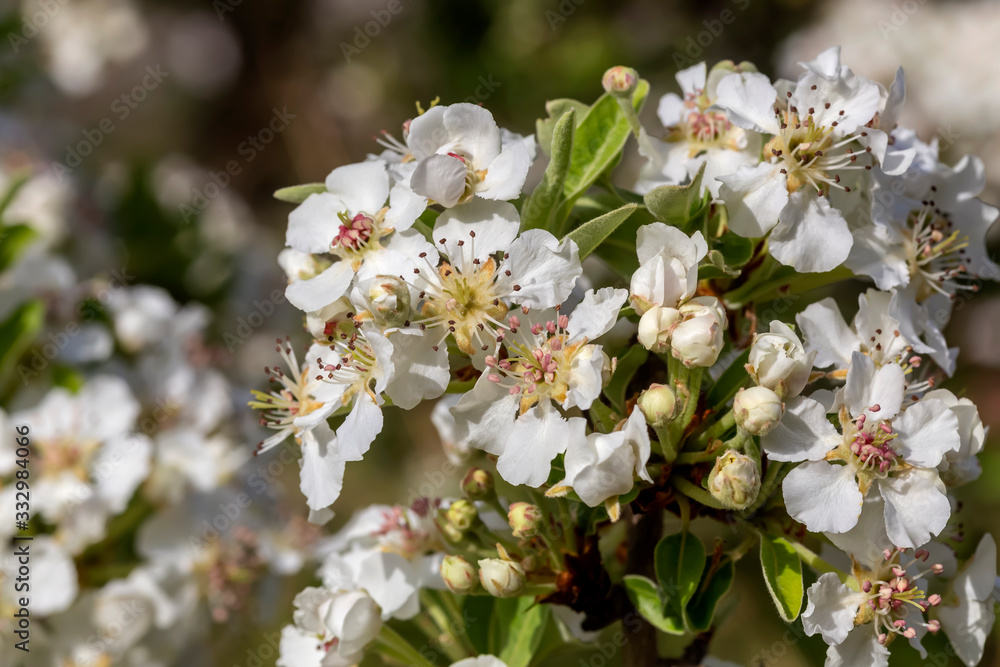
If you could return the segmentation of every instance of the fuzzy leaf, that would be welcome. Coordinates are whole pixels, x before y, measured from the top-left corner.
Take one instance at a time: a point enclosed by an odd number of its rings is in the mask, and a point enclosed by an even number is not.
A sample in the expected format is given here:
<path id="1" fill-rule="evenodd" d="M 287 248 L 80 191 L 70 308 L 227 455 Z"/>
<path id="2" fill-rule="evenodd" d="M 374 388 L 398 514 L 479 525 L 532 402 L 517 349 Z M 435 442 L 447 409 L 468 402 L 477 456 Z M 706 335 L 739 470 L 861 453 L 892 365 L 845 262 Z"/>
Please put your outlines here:
<path id="1" fill-rule="evenodd" d="M 322 183 L 311 183 L 286 187 L 277 190 L 273 195 L 276 199 L 287 202 L 297 204 L 301 203 L 312 194 L 327 192 L 326 184 Z"/>
<path id="2" fill-rule="evenodd" d="M 691 629 L 700 632 L 706 631 L 711 625 L 718 603 L 731 587 L 735 576 L 735 568 L 733 562 L 727 559 L 713 572 L 709 571 L 712 560 L 710 556 L 706 562 L 706 569 L 705 576 L 688 606 L 686 612 L 686 618 Z"/>
<path id="3" fill-rule="evenodd" d="M 637 210 L 637 204 L 627 204 L 606 214 L 591 220 L 578 227 L 569 233 L 568 237 L 575 241 L 579 248 L 579 256 L 581 260 L 593 252 L 624 222 Z"/>
<path id="4" fill-rule="evenodd" d="M 625 575 L 624 580 L 624 586 L 628 597 L 642 617 L 659 630 L 667 634 L 682 635 L 686 632 L 682 619 L 678 616 L 667 615 L 664 611 L 664 602 L 655 583 L 646 577 L 639 575 Z"/>
<path id="5" fill-rule="evenodd" d="M 698 537 L 688 532 L 682 532 L 664 537 L 657 545 L 655 551 L 655 569 L 660 588 L 663 590 L 667 612 L 683 618 L 685 609 L 698 589 L 706 563 L 705 549 Z"/>
<path id="6" fill-rule="evenodd" d="M 804 590 L 801 560 L 794 548 L 783 538 L 774 538 L 762 534 L 760 556 L 765 583 L 782 619 L 786 622 L 792 622 L 799 616 L 802 606 Z"/>
<path id="7" fill-rule="evenodd" d="M 553 231 L 556 226 L 555 215 L 562 200 L 562 192 L 571 157 L 574 135 L 576 112 L 572 107 L 559 118 L 554 127 L 551 148 L 551 157 L 542 180 L 522 206 L 521 230 L 539 228 Z"/>

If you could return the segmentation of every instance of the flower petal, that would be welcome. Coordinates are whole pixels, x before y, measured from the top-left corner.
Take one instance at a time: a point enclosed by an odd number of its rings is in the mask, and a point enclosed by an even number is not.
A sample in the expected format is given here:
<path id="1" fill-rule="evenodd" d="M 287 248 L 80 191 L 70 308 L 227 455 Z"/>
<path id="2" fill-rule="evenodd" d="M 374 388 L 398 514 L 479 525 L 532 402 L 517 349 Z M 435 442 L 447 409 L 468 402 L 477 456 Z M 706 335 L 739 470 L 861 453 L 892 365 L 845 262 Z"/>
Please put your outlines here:
<path id="1" fill-rule="evenodd" d="M 901 367 L 894 363 L 887 364 L 876 369 L 874 361 L 868 356 L 855 350 L 852 354 L 851 364 L 848 370 L 844 394 L 844 399 L 853 417 L 860 417 L 863 413 L 868 420 L 879 421 L 893 418 L 900 411 L 905 387 L 905 377 Z M 877 405 L 880 409 L 873 412 L 869 408 Z"/>
<path id="2" fill-rule="evenodd" d="M 317 311 L 331 304 L 346 294 L 355 275 L 350 263 L 345 261 L 338 261 L 318 275 L 310 279 L 293 281 L 285 290 L 285 296 L 291 304 L 305 312 L 312 312 Z"/>
<path id="3" fill-rule="evenodd" d="M 741 128 L 769 134 L 779 134 L 780 128 L 774 109 L 777 93 L 767 76 L 759 73 L 744 72 L 732 74 L 723 78 L 717 85 L 715 106 L 724 108 L 730 121 Z"/>
<path id="4" fill-rule="evenodd" d="M 835 573 L 827 572 L 808 588 L 808 604 L 802 615 L 803 630 L 808 637 L 819 633 L 828 644 L 839 644 L 845 640 L 854 626 L 854 620 L 860 607 L 866 600 L 867 596 L 844 585 Z"/>
<path id="5" fill-rule="evenodd" d="M 590 342 L 608 332 L 617 322 L 619 311 L 627 300 L 629 295 L 627 290 L 607 287 L 596 291 L 591 290 L 586 293 L 581 303 L 575 307 L 569 317 L 569 323 L 567 329 L 574 340 L 585 338 Z"/>
<path id="6" fill-rule="evenodd" d="M 431 155 L 418 163 L 411 176 L 409 186 L 416 193 L 447 208 L 455 206 L 465 192 L 467 170 L 465 162 L 458 158 L 447 155 Z"/>
<path id="7" fill-rule="evenodd" d="M 497 462 L 497 470 L 501 477 L 510 484 L 519 485 L 523 484 L 536 488 L 547 482 L 551 469 L 551 461 L 560 453 L 565 452 L 569 443 L 585 438 L 586 419 L 578 418 L 565 419 L 545 400 L 518 417 L 513 426 L 507 430 L 506 445 Z"/>
<path id="8" fill-rule="evenodd" d="M 345 462 L 340 455 L 334 433 L 325 423 L 321 423 L 303 436 L 302 443 L 302 457 L 300 475 L 300 489 L 306 497 L 309 508 L 314 511 L 326 508 L 334 503 L 342 492 Z"/>
<path id="9" fill-rule="evenodd" d="M 778 224 L 771 233 L 769 247 L 772 255 L 785 265 L 791 266 L 800 272 L 819 272 L 830 271 L 843 263 L 849 255 L 853 242 L 853 238 L 842 214 L 831 206 L 825 197 L 817 196 L 813 190 L 804 187 L 788 197 L 788 205 L 781 210 Z"/>
<path id="10" fill-rule="evenodd" d="M 762 237 L 778 224 L 779 216 L 789 200 L 786 184 L 786 177 L 781 172 L 781 165 L 764 162 L 754 166 L 742 166 L 733 174 L 716 177 L 722 184 L 719 190 L 719 196 L 726 204 L 729 215 L 728 225 L 732 231 L 741 236 L 752 238 Z"/>
<path id="11" fill-rule="evenodd" d="M 877 636 L 870 624 L 864 624 L 851 631 L 842 643 L 830 646 L 827 651 L 826 667 L 888 667 L 889 650 L 878 642 Z"/>
<path id="12" fill-rule="evenodd" d="M 476 194 L 481 197 L 493 200 L 509 200 L 516 199 L 521 193 L 531 162 L 526 145 L 522 142 L 516 142 L 505 148 L 489 165 L 487 173 L 483 181 L 476 189 Z"/>
<path id="13" fill-rule="evenodd" d="M 373 216 L 385 205 L 390 191 L 390 183 L 385 163 L 380 161 L 366 161 L 336 168 L 327 177 L 325 182 L 328 192 L 340 199 L 345 205 L 351 217 L 362 212 Z"/>
<path id="14" fill-rule="evenodd" d="M 807 461 L 790 471 L 783 482 L 783 493 L 787 510 L 790 516 L 806 526 L 811 532 L 829 532 L 840 533 L 851 529 L 857 524 L 862 508 L 863 498 L 852 467 L 836 465 L 822 461 Z"/>
<path id="15" fill-rule="evenodd" d="M 478 259 L 482 261 L 495 253 L 508 250 L 517 236 L 520 220 L 516 209 L 511 203 L 474 199 L 466 204 L 443 212 L 436 221 L 433 232 L 433 238 L 436 246 L 443 248 L 452 263 L 460 268 L 467 267 L 471 270 L 473 260 Z"/>
<path id="16" fill-rule="evenodd" d="M 510 245 L 508 258 L 501 264 L 496 287 L 498 292 L 508 294 L 510 299 L 523 306 L 534 308 L 549 308 L 560 304 L 568 298 L 582 271 L 577 244 L 569 238 L 559 242 L 552 234 L 540 229 L 532 229 L 524 232 Z M 504 274 L 509 269 L 510 277 Z"/>
<path id="17" fill-rule="evenodd" d="M 346 205 L 340 198 L 328 193 L 313 193 L 289 214 L 286 236 L 286 245 L 296 250 L 306 253 L 322 253 L 330 251 L 332 241 L 337 234 L 341 223 L 337 215 L 347 209 Z"/>
<path id="18" fill-rule="evenodd" d="M 903 548 L 913 548 L 921 546 L 937 535 L 945 528 L 951 513 L 951 506 L 943 484 L 936 471 L 913 468 L 878 482 L 879 491 L 886 503 L 885 510 L 886 531 L 893 545 Z"/>
<path id="19" fill-rule="evenodd" d="M 959 432 L 959 423 L 957 418 L 944 402 L 933 398 L 926 398 L 907 408 L 893 423 L 893 428 L 900 435 L 893 443 L 906 462 L 919 467 L 932 468 L 939 465 L 947 452 L 958 450 L 962 444 Z"/>
<path id="20" fill-rule="evenodd" d="M 840 444 L 842 437 L 837 430 L 827 419 L 827 412 L 823 405 L 810 398 L 800 396 L 785 402 L 785 411 L 780 422 L 761 438 L 761 444 L 770 459 L 777 461 L 785 461 L 822 460 L 825 455 Z"/>
<path id="21" fill-rule="evenodd" d="M 340 454 L 345 461 L 360 461 L 368 450 L 377 435 L 381 432 L 383 424 L 383 417 L 382 410 L 366 392 L 360 391 L 355 398 L 354 406 L 344 422 L 337 431 L 337 436 Z"/>

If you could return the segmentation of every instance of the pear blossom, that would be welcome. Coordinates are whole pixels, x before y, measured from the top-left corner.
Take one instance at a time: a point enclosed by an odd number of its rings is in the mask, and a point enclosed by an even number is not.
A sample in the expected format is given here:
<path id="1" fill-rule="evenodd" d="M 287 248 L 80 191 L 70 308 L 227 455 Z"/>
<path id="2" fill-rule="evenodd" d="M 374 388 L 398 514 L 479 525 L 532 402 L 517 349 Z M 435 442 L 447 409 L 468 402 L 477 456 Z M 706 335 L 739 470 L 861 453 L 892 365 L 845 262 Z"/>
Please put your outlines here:
<path id="1" fill-rule="evenodd" d="M 842 583 L 837 574 L 829 572 L 822 575 L 807 591 L 808 603 L 802 615 L 803 629 L 808 636 L 819 634 L 828 645 L 825 667 L 847 667 L 853 665 L 887 666 L 890 646 L 895 639 L 904 638 L 925 658 L 927 653 L 920 643 L 926 632 L 937 632 L 941 624 L 934 620 L 926 620 L 925 612 L 941 603 L 941 595 L 928 593 L 925 575 L 941 573 L 940 564 L 927 564 L 928 552 L 921 550 L 912 553 L 899 549 L 886 549 L 880 557 L 853 561 L 853 568 L 847 583 Z"/>
<path id="2" fill-rule="evenodd" d="M 499 457 L 497 468 L 501 476 L 510 483 L 538 487 L 548 479 L 552 460 L 572 443 L 584 439 L 585 420 L 578 417 L 563 418 L 555 407 L 588 409 L 602 390 L 607 359 L 600 345 L 590 343 L 611 329 L 628 294 L 625 290 L 604 288 L 595 292 L 591 290 L 569 316 L 555 310 L 523 312 L 524 322 L 517 316 L 511 317 L 509 333 L 502 339 L 507 357 L 487 356 L 487 368 L 475 385 L 452 409 L 458 438 Z"/>
<path id="3" fill-rule="evenodd" d="M 755 334 L 746 366 L 748 372 L 758 385 L 774 391 L 784 398 L 791 398 L 800 394 L 807 383 L 811 374 L 816 351 L 807 352 L 799 338 L 789 326 L 777 319 L 770 323 L 769 333 Z"/>
<path id="4" fill-rule="evenodd" d="M 893 545 L 905 547 L 921 546 L 945 527 L 952 510 L 936 468 L 947 452 L 959 449 L 958 420 L 944 402 L 937 399 L 924 399 L 903 409 L 904 380 L 902 367 L 892 363 L 877 368 L 871 358 L 855 351 L 847 377 L 843 405 L 839 411 L 840 431 L 826 420 L 826 409 L 812 398 L 800 397 L 786 403 L 786 410 L 781 422 L 762 438 L 762 446 L 772 461 L 805 461 L 788 473 L 782 485 L 786 508 L 791 516 L 815 532 L 845 533 L 856 526 L 862 514 L 863 501 L 872 493 L 875 506 L 864 510 L 884 517 L 885 530 Z"/>
<path id="5" fill-rule="evenodd" d="M 312 194 L 290 214 L 286 238 L 287 245 L 298 252 L 311 254 L 328 253 L 339 259 L 321 272 L 301 280 L 293 280 L 285 292 L 291 304 L 307 312 L 319 310 L 347 294 L 353 280 L 387 272 L 380 268 L 390 268 L 389 273 L 396 273 L 414 265 L 413 258 L 428 247 L 426 240 L 410 228 L 426 207 L 426 200 L 401 183 L 392 184 L 384 163 L 376 161 L 343 166 L 333 170 L 325 179 L 326 192 Z M 300 255 L 297 264 L 303 264 Z"/>
<path id="6" fill-rule="evenodd" d="M 969 398 L 957 398 L 949 389 L 936 389 L 925 394 L 924 398 L 942 401 L 952 412 L 958 421 L 961 444 L 957 450 L 947 452 L 938 467 L 941 478 L 946 485 L 954 487 L 974 481 L 981 475 L 982 470 L 978 460 L 978 454 L 982 451 L 989 428 L 983 424 L 976 406 Z"/>
<path id="7" fill-rule="evenodd" d="M 348 667 L 361 661 L 367 646 L 373 642 L 380 632 L 382 625 L 381 612 L 376 602 L 363 591 L 337 592 L 322 588 L 307 588 L 297 595 L 295 600 L 294 625 L 285 626 L 282 630 L 279 651 L 278 667 Z"/>
<path id="8" fill-rule="evenodd" d="M 843 213 L 858 205 L 856 198 L 867 179 L 863 173 L 854 178 L 852 172 L 870 170 L 883 160 L 888 140 L 885 132 L 867 126 L 879 109 L 880 87 L 844 68 L 831 77 L 808 69 L 791 88 L 781 93 L 764 74 L 748 72 L 730 74 L 718 83 L 716 106 L 726 111 L 728 119 L 736 126 L 772 137 L 764 146 L 764 161 L 754 166 L 745 165 L 730 174 L 717 176 L 722 183 L 719 193 L 727 206 L 731 231 L 754 239 L 769 234 L 769 250 L 775 258 L 801 272 L 827 272 L 846 261 L 854 241 Z"/>
<path id="9" fill-rule="evenodd" d="M 584 439 L 571 441 L 565 455 L 566 478 L 548 490 L 547 495 L 563 495 L 571 489 L 588 506 L 594 507 L 604 504 L 613 522 L 620 516 L 618 497 L 632 491 L 635 476 L 651 484 L 652 479 L 646 469 L 651 450 L 646 419 L 641 409 L 634 409 L 621 428 L 608 434 L 592 433 Z"/>
<path id="10" fill-rule="evenodd" d="M 725 309 L 717 297 L 693 297 L 678 309 L 680 320 L 671 326 L 670 335 L 670 343 L 671 355 L 682 362 L 687 367 L 710 367 L 717 361 L 724 344 L 724 334 L 728 321 Z"/>
<path id="11" fill-rule="evenodd" d="M 512 200 L 519 196 L 531 163 L 531 154 L 524 142 L 514 142 L 504 147 L 500 130 L 489 111 L 477 105 L 466 103 L 432 107 L 410 122 L 406 142 L 416 164 L 409 182 L 413 191 L 447 208 L 470 201 L 474 197 L 499 201 Z"/>
<path id="12" fill-rule="evenodd" d="M 657 115 L 665 130 L 663 138 L 651 137 L 643 130 L 639 143 L 639 152 L 649 160 L 640 171 L 635 191 L 644 193 L 659 185 L 666 184 L 678 185 L 695 176 L 704 164 L 703 186 L 718 198 L 720 183 L 715 177 L 736 172 L 742 166 L 753 166 L 760 149 L 759 135 L 748 132 L 729 121 L 724 112 L 711 108 L 716 101 L 716 87 L 721 78 L 733 72 L 721 63 L 708 72 L 706 64 L 702 62 L 677 73 L 676 78 L 683 96 L 673 93 L 665 94 L 658 102 Z"/>
<path id="13" fill-rule="evenodd" d="M 952 583 L 952 593 L 947 603 L 938 608 L 940 623 L 957 655 L 969 667 L 979 664 L 983 656 L 985 642 L 991 633 L 995 619 L 994 607 L 996 602 L 995 588 L 997 579 L 997 553 L 995 541 L 991 535 L 985 534 L 981 540 L 974 554 Z"/>
<path id="14" fill-rule="evenodd" d="M 677 308 L 696 294 L 698 279 L 698 265 L 707 253 L 708 247 L 700 231 L 695 231 L 690 237 L 674 227 L 670 227 L 662 223 L 653 223 L 639 228 L 636 241 L 636 249 L 640 266 L 631 278 L 630 293 L 631 303 L 637 314 L 642 315 L 654 306 Z"/>

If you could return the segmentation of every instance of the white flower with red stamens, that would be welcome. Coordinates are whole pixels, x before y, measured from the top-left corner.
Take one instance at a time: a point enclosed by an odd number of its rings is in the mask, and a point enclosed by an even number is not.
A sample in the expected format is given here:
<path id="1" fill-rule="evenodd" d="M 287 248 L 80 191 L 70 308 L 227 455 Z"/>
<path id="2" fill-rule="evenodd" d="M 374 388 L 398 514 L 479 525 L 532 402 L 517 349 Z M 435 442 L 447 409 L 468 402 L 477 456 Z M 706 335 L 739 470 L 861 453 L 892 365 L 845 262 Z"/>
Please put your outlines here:
<path id="1" fill-rule="evenodd" d="M 375 640 L 382 628 L 381 611 L 378 604 L 363 591 L 334 591 L 323 588 L 305 588 L 295 599 L 294 625 L 285 626 L 282 630 L 277 667 L 348 667 L 361 661 L 364 656 L 365 648 Z"/>
<path id="2" fill-rule="evenodd" d="M 677 73 L 676 78 L 684 97 L 671 93 L 660 98 L 657 114 L 666 131 L 662 138 L 651 137 L 643 130 L 639 143 L 639 152 L 649 160 L 641 169 L 636 187 L 637 192 L 644 193 L 659 185 L 668 184 L 680 184 L 693 177 L 704 163 L 703 185 L 717 198 L 721 183 L 716 180 L 716 176 L 734 173 L 742 166 L 755 164 L 760 147 L 759 136 L 731 123 L 724 112 L 710 108 L 716 101 L 716 84 L 732 70 L 715 68 L 708 74 L 704 61 Z"/>
<path id="3" fill-rule="evenodd" d="M 959 449 L 958 420 L 942 401 L 926 398 L 902 411 L 905 385 L 902 367 L 892 363 L 877 368 L 871 358 L 855 351 L 843 394 L 844 403 L 839 412 L 840 432 L 826 420 L 826 408 L 811 398 L 799 397 L 788 402 L 781 422 L 761 439 L 764 450 L 773 461 L 805 461 L 786 475 L 782 489 L 788 514 L 814 532 L 844 533 L 857 526 L 865 497 L 872 493 L 872 507 L 864 509 L 884 518 L 885 530 L 892 544 L 908 547 L 921 546 L 945 527 L 952 509 L 936 469 L 947 452 Z"/>
<path id="4" fill-rule="evenodd" d="M 996 602 L 995 588 L 997 580 L 997 554 L 995 540 L 987 533 L 981 540 L 973 556 L 953 581 L 948 603 L 937 610 L 941 625 L 959 658 L 970 667 L 978 664 L 983 657 L 984 645 L 992 630 L 995 619 L 994 606 Z"/>
<path id="5" fill-rule="evenodd" d="M 852 667 L 857 665 L 888 666 L 889 646 L 899 637 L 905 638 L 924 658 L 927 654 L 920 641 L 927 632 L 938 632 L 941 624 L 935 620 L 926 621 L 925 612 L 941 603 L 940 595 L 928 594 L 925 576 L 943 572 L 941 564 L 927 564 L 929 552 L 918 549 L 911 557 L 904 549 L 886 549 L 880 558 L 853 558 L 852 572 L 846 583 L 842 583 L 837 574 L 826 572 L 808 589 L 808 604 L 802 615 L 803 629 L 807 635 L 820 634 L 828 645 L 826 667 Z"/>
<path id="6" fill-rule="evenodd" d="M 676 308 L 696 294 L 698 279 L 698 265 L 707 253 L 707 245 L 701 233 L 696 231 L 689 237 L 678 229 L 658 222 L 640 227 L 637 233 L 637 254 L 640 265 L 631 278 L 631 304 L 640 316 L 654 306 Z"/>
<path id="7" fill-rule="evenodd" d="M 525 142 L 514 142 L 504 147 L 501 132 L 489 111 L 475 104 L 461 103 L 448 106 L 434 106 L 410 122 L 406 143 L 417 163 L 409 182 L 413 191 L 447 208 L 470 201 L 473 197 L 501 201 L 516 199 L 520 194 L 531 163 L 531 156 Z"/>
<path id="8" fill-rule="evenodd" d="M 880 106 L 880 91 L 877 85 L 844 69 L 832 79 L 811 70 L 802 75 L 792 89 L 780 94 L 765 75 L 754 73 L 731 74 L 718 83 L 716 106 L 726 110 L 730 122 L 747 130 L 772 136 L 764 147 L 764 161 L 756 166 L 744 166 L 731 174 L 717 177 L 723 183 L 719 193 L 727 206 L 731 231 L 754 239 L 769 234 L 769 250 L 775 258 L 801 272 L 829 271 L 845 261 L 854 242 L 842 211 L 858 204 L 843 194 L 857 191 L 870 180 L 864 172 L 881 162 L 887 146 L 887 136 L 883 131 L 867 127 Z"/>
<path id="9" fill-rule="evenodd" d="M 589 343 L 611 329 L 628 295 L 627 291 L 606 288 L 587 294 L 569 317 L 552 310 L 537 312 L 524 308 L 521 315 L 511 317 L 500 354 L 486 358 L 487 369 L 474 386 L 452 410 L 458 438 L 499 457 L 497 470 L 507 482 L 538 487 L 547 480 L 553 459 L 573 442 L 584 440 L 585 419 L 562 417 L 556 407 L 588 409 L 602 390 L 607 359 L 600 345 Z"/>
<path id="10" fill-rule="evenodd" d="M 293 280 L 286 291 L 289 302 L 307 312 L 318 310 L 347 294 L 356 275 L 360 278 L 371 277 L 380 273 L 394 273 L 413 265 L 413 258 L 429 245 L 421 235 L 409 229 L 427 206 L 426 200 L 401 183 L 392 184 L 385 163 L 378 161 L 370 161 L 340 167 L 331 171 L 326 180 L 327 192 L 312 194 L 290 214 L 286 238 L 287 245 L 300 253 L 331 254 L 339 260 L 321 272 L 303 280 Z M 303 263 L 301 255 L 297 262 L 289 258 L 290 266 L 301 270 Z"/>
<path id="11" fill-rule="evenodd" d="M 544 230 L 530 230 L 518 235 L 519 217 L 513 205 L 476 200 L 461 207 L 446 211 L 437 220 L 433 234 L 437 250 L 419 254 L 419 266 L 413 269 L 409 280 L 416 290 L 419 313 L 412 316 L 410 324 L 424 330 L 435 348 L 441 346 L 450 335 L 461 351 L 469 355 L 495 348 L 498 341 L 511 326 L 506 318 L 512 303 L 533 308 L 552 308 L 568 297 L 582 271 L 575 242 L 568 239 L 560 241 Z"/>
<path id="12" fill-rule="evenodd" d="M 652 450 L 646 420 L 641 409 L 635 409 L 620 429 L 608 434 L 592 433 L 584 439 L 570 441 L 565 457 L 566 478 L 552 487 L 545 495 L 560 496 L 572 489 L 582 501 L 592 508 L 604 504 L 612 521 L 616 521 L 620 515 L 618 497 L 632 490 L 636 476 L 650 483 L 654 482 L 645 468 Z"/>

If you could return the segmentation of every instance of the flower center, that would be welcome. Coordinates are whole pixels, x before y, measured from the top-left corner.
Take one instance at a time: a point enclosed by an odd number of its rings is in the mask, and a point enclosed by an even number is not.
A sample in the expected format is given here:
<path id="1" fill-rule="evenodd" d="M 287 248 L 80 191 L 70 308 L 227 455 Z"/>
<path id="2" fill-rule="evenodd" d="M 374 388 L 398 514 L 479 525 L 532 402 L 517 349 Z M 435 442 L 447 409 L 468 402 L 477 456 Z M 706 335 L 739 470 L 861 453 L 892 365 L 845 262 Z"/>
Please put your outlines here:
<path id="1" fill-rule="evenodd" d="M 476 188 L 486 177 L 488 169 L 475 170 L 471 161 L 464 156 L 454 152 L 450 152 L 446 155 L 461 161 L 466 166 L 465 188 L 463 193 L 458 202 L 459 204 L 468 202 L 474 197 Z"/>
<path id="2" fill-rule="evenodd" d="M 910 212 L 907 223 L 911 230 L 906 242 L 906 251 L 911 281 L 917 281 L 917 302 L 922 302 L 937 292 L 953 299 L 958 291 L 965 290 L 975 292 L 978 288 L 966 265 L 969 239 L 954 227 L 947 214 L 935 207 L 933 200 L 925 200 L 920 209 Z"/>
<path id="3" fill-rule="evenodd" d="M 915 625 L 921 625 L 936 633 L 940 626 L 937 621 L 923 623 L 923 615 L 930 607 L 940 604 L 942 598 L 936 594 L 928 596 L 926 592 L 918 587 L 917 580 L 929 573 L 941 574 L 943 567 L 939 564 L 933 565 L 925 571 L 912 576 L 907 576 L 906 569 L 919 561 L 926 561 L 930 555 L 925 549 L 916 551 L 912 560 L 905 566 L 892 563 L 904 550 L 898 549 L 885 551 L 886 564 L 876 572 L 855 571 L 855 575 L 861 583 L 861 590 L 867 597 L 855 620 L 856 625 L 872 622 L 879 642 L 884 645 L 899 635 L 912 640 L 916 635 Z M 908 617 L 915 611 L 917 619 Z"/>
<path id="4" fill-rule="evenodd" d="M 370 386 L 374 378 L 373 373 L 377 365 L 375 354 L 367 340 L 356 332 L 349 334 L 342 332 L 329 344 L 330 350 L 336 354 L 336 361 L 324 361 L 320 358 L 316 360 L 321 373 L 315 378 L 328 383 L 348 386 L 342 397 L 342 401 L 345 406 L 354 395 L 362 391 L 369 394 L 373 400 L 377 400 Z"/>
<path id="5" fill-rule="evenodd" d="M 364 213 L 360 213 L 349 219 L 344 211 L 340 215 L 342 223 L 331 245 L 335 249 L 339 247 L 355 252 L 368 243 L 371 238 L 376 223 L 373 218 Z"/>
<path id="6" fill-rule="evenodd" d="M 272 368 L 265 367 L 265 372 L 274 386 L 269 392 L 251 390 L 255 400 L 248 403 L 252 409 L 261 410 L 260 425 L 279 431 L 294 428 L 294 421 L 296 417 L 308 414 L 322 407 L 322 403 L 316 401 L 311 398 L 307 387 L 309 383 L 309 368 L 300 367 L 289 340 L 286 336 L 286 340 L 276 339 L 276 348 L 289 370 L 288 375 L 277 365 Z M 255 457 L 267 449 L 262 441 L 254 452 Z M 301 444 L 301 435 L 295 430 L 296 443 Z"/>

